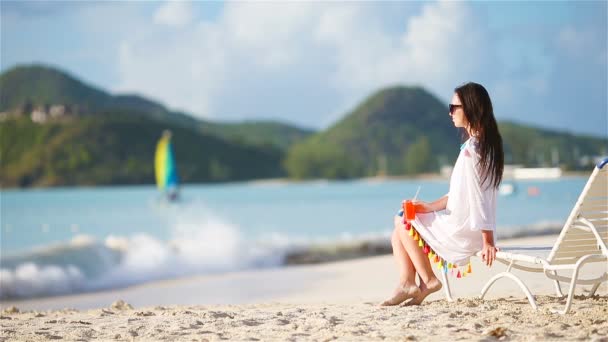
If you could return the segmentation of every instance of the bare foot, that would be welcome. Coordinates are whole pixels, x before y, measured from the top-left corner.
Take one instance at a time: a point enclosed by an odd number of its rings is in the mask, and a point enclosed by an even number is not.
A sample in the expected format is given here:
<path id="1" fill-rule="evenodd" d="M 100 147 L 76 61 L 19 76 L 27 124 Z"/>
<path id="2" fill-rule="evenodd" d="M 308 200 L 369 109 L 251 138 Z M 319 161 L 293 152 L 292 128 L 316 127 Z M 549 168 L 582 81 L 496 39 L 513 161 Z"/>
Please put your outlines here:
<path id="1" fill-rule="evenodd" d="M 424 300 L 427 296 L 434 292 L 439 291 L 442 287 L 441 282 L 436 278 L 433 279 L 426 284 L 421 282 L 420 288 L 420 292 L 415 296 L 414 296 L 412 300 L 406 303 L 405 305 L 420 305 Z"/>
<path id="2" fill-rule="evenodd" d="M 380 306 L 392 306 L 400 304 L 405 301 L 411 298 L 414 298 L 420 294 L 420 289 L 415 285 L 405 285 L 397 287 L 395 291 L 394 295 L 390 298 L 381 303 Z"/>

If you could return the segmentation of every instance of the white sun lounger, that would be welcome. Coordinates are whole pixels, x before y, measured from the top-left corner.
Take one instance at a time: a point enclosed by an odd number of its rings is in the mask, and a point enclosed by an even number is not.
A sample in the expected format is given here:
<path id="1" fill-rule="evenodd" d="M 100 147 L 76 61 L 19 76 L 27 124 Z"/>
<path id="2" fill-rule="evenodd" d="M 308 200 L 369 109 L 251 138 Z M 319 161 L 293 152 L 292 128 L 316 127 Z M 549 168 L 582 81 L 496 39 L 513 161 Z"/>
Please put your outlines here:
<path id="1" fill-rule="evenodd" d="M 551 310 L 563 314 L 567 313 L 570 309 L 576 285 L 591 285 L 590 296 L 594 295 L 600 284 L 608 279 L 608 166 L 608 157 L 595 167 L 590 177 L 569 216 L 560 234 L 553 247 L 515 247 L 501 248 L 497 255 L 496 260 L 508 265 L 507 271 L 494 275 L 482 289 L 481 294 L 481 300 L 493 284 L 500 278 L 509 278 L 516 282 L 526 295 L 531 305 L 534 309 L 538 308 L 534 297 L 528 288 L 518 276 L 511 272 L 512 268 L 530 272 L 542 272 L 550 279 L 554 281 L 556 291 L 559 296 L 564 296 L 561 289 L 560 282 L 570 282 L 567 300 L 564 310 Z M 592 262 L 603 262 L 606 266 L 601 275 L 588 279 L 579 279 L 579 272 L 584 264 Z M 447 277 L 443 274 L 445 293 L 448 300 L 452 300 L 451 294 Z M 564 271 L 571 271 L 571 275 L 563 275 Z M 481 251 L 476 255 L 481 258 Z"/>

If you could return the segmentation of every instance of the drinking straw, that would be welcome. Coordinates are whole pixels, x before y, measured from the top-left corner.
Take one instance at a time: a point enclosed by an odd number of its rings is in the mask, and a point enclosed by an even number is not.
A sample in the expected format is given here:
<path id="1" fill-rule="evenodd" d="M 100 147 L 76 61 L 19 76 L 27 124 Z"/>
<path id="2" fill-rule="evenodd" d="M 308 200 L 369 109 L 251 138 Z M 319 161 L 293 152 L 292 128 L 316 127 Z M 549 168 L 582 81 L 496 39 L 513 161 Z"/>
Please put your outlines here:
<path id="1" fill-rule="evenodd" d="M 418 186 L 417 192 L 416 193 L 412 201 L 415 201 L 416 200 L 418 195 L 421 188 L 421 186 Z"/>

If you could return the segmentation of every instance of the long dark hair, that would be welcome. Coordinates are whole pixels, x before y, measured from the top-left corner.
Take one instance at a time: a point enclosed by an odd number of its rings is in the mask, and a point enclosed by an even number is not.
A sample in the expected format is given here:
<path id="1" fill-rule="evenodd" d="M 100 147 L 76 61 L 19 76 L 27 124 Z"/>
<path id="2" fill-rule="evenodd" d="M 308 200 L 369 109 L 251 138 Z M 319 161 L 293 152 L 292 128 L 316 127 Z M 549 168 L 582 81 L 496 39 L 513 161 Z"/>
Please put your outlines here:
<path id="1" fill-rule="evenodd" d="M 489 95 L 486 89 L 480 84 L 470 82 L 457 87 L 454 91 L 458 96 L 463 107 L 464 114 L 470 126 L 470 131 L 474 132 L 479 142 L 479 148 L 480 158 L 479 165 L 482 171 L 482 185 L 489 179 L 490 185 L 496 188 L 500 185 L 502 178 L 504 166 L 504 157 L 502 139 L 494 116 L 492 103 Z"/>

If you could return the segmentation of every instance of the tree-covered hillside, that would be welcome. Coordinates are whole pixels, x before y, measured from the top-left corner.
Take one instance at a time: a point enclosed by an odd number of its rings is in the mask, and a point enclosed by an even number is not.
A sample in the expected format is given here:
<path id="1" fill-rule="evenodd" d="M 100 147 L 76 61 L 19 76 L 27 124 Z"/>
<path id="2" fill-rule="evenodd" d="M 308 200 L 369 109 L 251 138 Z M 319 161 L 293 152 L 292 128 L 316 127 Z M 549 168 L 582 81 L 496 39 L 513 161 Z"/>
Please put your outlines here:
<path id="1" fill-rule="evenodd" d="M 328 129 L 291 148 L 285 163 L 290 176 L 301 178 L 317 177 L 342 178 L 372 176 L 379 174 L 398 175 L 438 170 L 439 164 L 452 160 L 458 147 L 459 133 L 453 127 L 443 103 L 422 88 L 416 87 L 392 87 L 380 91 L 372 95 L 340 121 Z"/>
<path id="2" fill-rule="evenodd" d="M 559 132 L 533 127 L 518 123 L 510 122 L 499 122 L 499 129 L 505 142 L 505 163 L 518 164 L 530 167 L 539 166 L 553 166 L 554 158 L 562 168 L 572 170 L 581 167 L 588 167 L 588 165 L 580 165 L 580 159 L 584 156 L 608 156 L 608 139 L 581 135 L 575 135 L 565 132 Z"/>
<path id="3" fill-rule="evenodd" d="M 83 113 L 102 109 L 107 103 L 111 102 L 111 96 L 105 92 L 89 86 L 62 71 L 48 67 L 36 65 L 30 66 L 19 66 L 9 70 L 0 75 L 0 111 L 14 110 L 27 105 L 63 104 L 70 105 L 78 105 Z"/>

